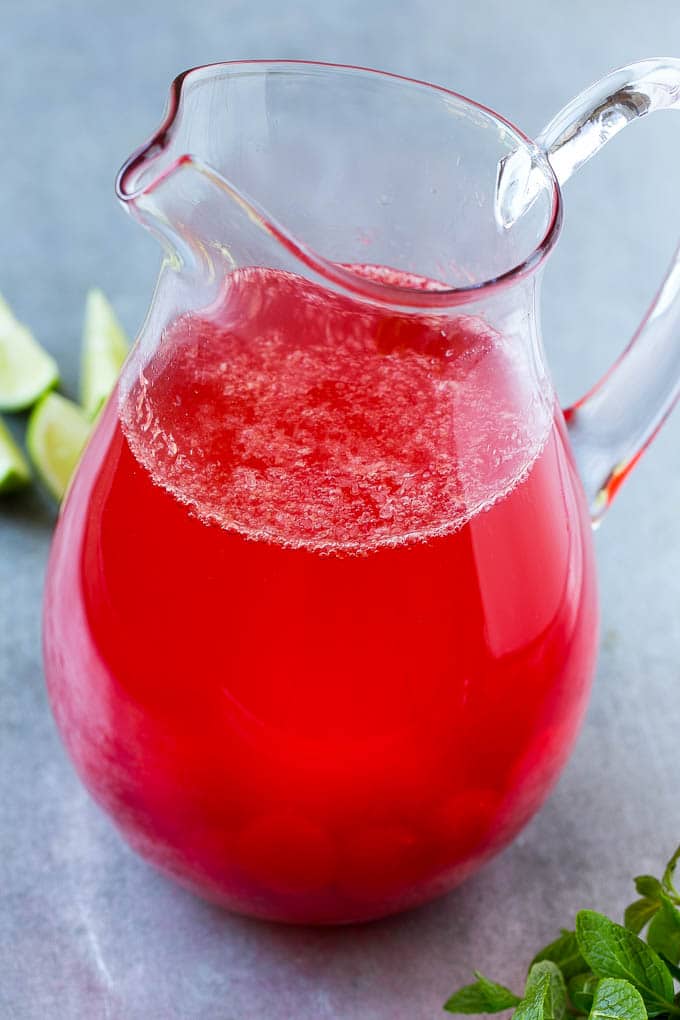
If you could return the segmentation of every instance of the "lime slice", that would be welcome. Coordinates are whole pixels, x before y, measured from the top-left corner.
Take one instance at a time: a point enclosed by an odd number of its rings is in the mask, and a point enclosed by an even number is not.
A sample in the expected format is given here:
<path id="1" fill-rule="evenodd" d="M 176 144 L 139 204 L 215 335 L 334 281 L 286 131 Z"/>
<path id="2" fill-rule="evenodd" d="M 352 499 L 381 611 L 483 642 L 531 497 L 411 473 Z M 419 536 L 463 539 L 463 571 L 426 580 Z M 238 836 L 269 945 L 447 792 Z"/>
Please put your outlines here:
<path id="1" fill-rule="evenodd" d="M 31 412 L 27 428 L 26 441 L 29 455 L 45 484 L 58 501 L 62 499 L 91 429 L 91 423 L 78 405 L 56 393 L 47 393 Z"/>
<path id="2" fill-rule="evenodd" d="M 36 341 L 29 329 L 17 321 L 7 303 L 0 296 L 0 411 L 17 411 L 26 409 L 36 402 L 42 394 L 57 384 L 59 376 L 56 362 Z"/>
<path id="3" fill-rule="evenodd" d="M 0 418 L 0 493 L 6 493 L 24 487 L 30 483 L 31 475 L 29 466 L 21 451 L 14 440 L 5 423 Z"/>
<path id="4" fill-rule="evenodd" d="M 81 402 L 88 418 L 92 420 L 97 416 L 114 387 L 129 349 L 128 339 L 117 318 L 113 309 L 101 290 L 91 289 L 87 295 L 83 334 L 81 388 Z"/>

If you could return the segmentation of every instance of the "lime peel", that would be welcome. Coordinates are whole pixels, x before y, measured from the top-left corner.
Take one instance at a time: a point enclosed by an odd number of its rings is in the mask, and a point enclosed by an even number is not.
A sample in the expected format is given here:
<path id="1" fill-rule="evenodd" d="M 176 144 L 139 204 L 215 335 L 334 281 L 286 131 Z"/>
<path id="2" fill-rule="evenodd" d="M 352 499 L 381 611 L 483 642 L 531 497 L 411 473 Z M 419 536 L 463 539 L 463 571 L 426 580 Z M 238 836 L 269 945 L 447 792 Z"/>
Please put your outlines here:
<path id="1" fill-rule="evenodd" d="M 31 472 L 28 464 L 20 449 L 13 438 L 5 423 L 0 418 L 0 493 L 2 494 L 17 490 L 28 485 L 31 480 Z"/>
<path id="2" fill-rule="evenodd" d="M 116 383 L 129 349 L 128 339 L 111 305 L 101 290 L 92 288 L 87 295 L 83 330 L 81 376 L 81 402 L 88 419 L 95 420 Z"/>
<path id="3" fill-rule="evenodd" d="M 0 411 L 20 411 L 32 406 L 44 393 L 54 387 L 59 382 L 59 373 L 56 361 L 40 346 L 29 329 L 17 320 L 6 302 L 0 295 Z"/>
<path id="4" fill-rule="evenodd" d="M 44 396 L 31 413 L 28 423 L 26 437 L 28 453 L 38 473 L 53 496 L 60 501 L 63 497 L 91 430 L 91 423 L 78 405 L 59 394 L 50 392 Z"/>

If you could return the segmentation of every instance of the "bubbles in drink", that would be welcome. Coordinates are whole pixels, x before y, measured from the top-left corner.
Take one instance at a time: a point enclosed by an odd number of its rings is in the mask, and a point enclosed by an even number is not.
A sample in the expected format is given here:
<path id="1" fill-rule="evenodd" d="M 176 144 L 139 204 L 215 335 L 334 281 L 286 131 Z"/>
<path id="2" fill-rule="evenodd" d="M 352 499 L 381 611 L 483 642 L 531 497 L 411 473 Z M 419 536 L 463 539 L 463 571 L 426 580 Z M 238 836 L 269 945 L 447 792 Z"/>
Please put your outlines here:
<path id="1" fill-rule="evenodd" d="M 292 274 L 252 267 L 229 275 L 220 303 L 207 313 L 179 318 L 168 327 L 159 350 L 122 397 L 121 420 L 132 451 L 154 480 L 204 520 L 249 537 L 317 551 L 365 552 L 453 531 L 506 494 L 525 476 L 546 441 L 553 408 L 526 373 L 525 355 L 478 317 L 463 314 L 451 319 L 422 313 L 401 313 L 334 295 Z M 420 279 L 372 267 L 364 274 L 414 286 Z"/>

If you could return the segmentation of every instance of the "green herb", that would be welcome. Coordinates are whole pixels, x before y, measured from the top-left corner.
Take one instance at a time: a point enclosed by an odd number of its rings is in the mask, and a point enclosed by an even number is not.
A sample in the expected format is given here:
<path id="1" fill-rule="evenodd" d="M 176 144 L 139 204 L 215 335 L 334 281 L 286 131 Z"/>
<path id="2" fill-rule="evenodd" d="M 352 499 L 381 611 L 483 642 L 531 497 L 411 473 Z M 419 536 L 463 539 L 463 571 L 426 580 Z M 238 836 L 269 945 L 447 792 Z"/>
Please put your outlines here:
<path id="1" fill-rule="evenodd" d="M 593 911 L 583 910 L 576 917 L 576 934 L 581 951 L 592 972 L 600 978 L 616 978 L 626 980 L 638 989 L 644 1000 L 650 1018 L 665 1012 L 674 1012 L 674 986 L 673 979 L 658 954 L 635 934 L 624 927 Z"/>
<path id="2" fill-rule="evenodd" d="M 518 1005 L 522 1000 L 508 989 L 485 978 L 479 971 L 475 971 L 476 983 L 461 987 L 447 1002 L 444 1007 L 449 1012 L 461 1014 L 495 1013 Z"/>
<path id="3" fill-rule="evenodd" d="M 592 972 L 586 972 L 574 976 L 568 983 L 568 996 L 574 1010 L 580 1013 L 589 1014 L 597 987 L 600 982 L 600 978 L 596 977 Z"/>
<path id="4" fill-rule="evenodd" d="M 676 905 L 680 905 L 680 893 L 675 888 L 673 882 L 675 869 L 680 859 L 680 846 L 668 863 L 663 876 L 662 883 L 664 890 Z"/>
<path id="5" fill-rule="evenodd" d="M 675 986 L 680 978 L 680 894 L 673 883 L 680 857 L 680 846 L 669 862 L 661 879 L 646 874 L 635 879 L 635 886 L 641 897 L 626 907 L 623 926 L 592 910 L 582 910 L 576 915 L 575 930 L 563 930 L 560 936 L 537 953 L 530 965 L 523 997 L 518 997 L 503 985 L 498 985 L 476 972 L 476 982 L 461 989 L 449 998 L 444 1007 L 450 1013 L 494 1013 L 513 1008 L 515 1020 L 563 1020 L 567 1017 L 587 1017 L 591 1020 L 644 1020 L 656 1017 L 668 1020 L 680 1019 L 680 995 Z M 646 941 L 641 935 L 647 928 Z"/>
<path id="6" fill-rule="evenodd" d="M 645 897 L 635 901 L 627 907 L 624 916 L 624 926 L 636 934 L 639 934 L 659 909 L 659 902 Z"/>
<path id="7" fill-rule="evenodd" d="M 548 999 L 550 984 L 550 976 L 544 972 L 538 972 L 532 981 L 533 967 L 526 984 L 524 997 L 520 1002 L 514 1014 L 517 1020 L 541 1020 L 549 1015 Z"/>
<path id="8" fill-rule="evenodd" d="M 658 910 L 650 923 L 647 935 L 647 941 L 657 952 L 676 965 L 680 960 L 680 913 L 670 900 L 664 897 Z"/>
<path id="9" fill-rule="evenodd" d="M 586 964 L 581 954 L 575 932 L 564 929 L 560 938 L 551 943 L 534 956 L 533 964 L 545 960 L 553 961 L 559 967 L 566 982 L 572 977 L 587 970 Z"/>
<path id="10" fill-rule="evenodd" d="M 647 1014 L 644 1002 L 638 990 L 626 980 L 614 978 L 608 978 L 599 980 L 589 1016 L 595 1020 L 640 1020 L 645 1020 Z"/>
<path id="11" fill-rule="evenodd" d="M 538 1016 L 540 1020 L 564 1020 L 567 1010 L 567 994 L 564 976 L 558 966 L 550 960 L 544 960 L 531 965 L 525 988 L 525 1002 L 533 995 L 536 988 L 540 989 L 540 995 L 536 995 L 536 1000 L 541 1002 L 541 1010 Z M 522 1016 L 522 1002 L 516 1010 L 516 1016 Z"/>

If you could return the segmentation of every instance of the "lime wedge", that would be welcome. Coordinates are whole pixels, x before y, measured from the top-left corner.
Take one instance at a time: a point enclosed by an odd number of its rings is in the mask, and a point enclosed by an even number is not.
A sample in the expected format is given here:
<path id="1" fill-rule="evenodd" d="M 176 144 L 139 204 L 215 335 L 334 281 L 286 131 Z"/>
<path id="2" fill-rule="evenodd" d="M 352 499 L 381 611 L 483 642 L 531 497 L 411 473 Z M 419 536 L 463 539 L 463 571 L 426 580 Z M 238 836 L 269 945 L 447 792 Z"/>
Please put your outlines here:
<path id="1" fill-rule="evenodd" d="M 81 388 L 81 401 L 86 415 L 91 421 L 97 416 L 114 387 L 129 349 L 128 339 L 107 299 L 100 289 L 91 289 L 87 295 L 83 334 Z"/>
<path id="2" fill-rule="evenodd" d="M 27 447 L 30 457 L 43 481 L 57 500 L 62 499 L 91 429 L 91 424 L 80 407 L 66 398 L 56 393 L 47 393 L 32 411 L 28 422 L 26 438 Z"/>
<path id="3" fill-rule="evenodd" d="M 7 303 L 0 296 L 0 411 L 20 411 L 33 405 L 43 393 L 55 386 L 59 378 L 57 365 L 53 358 L 37 343 L 29 329 L 17 321 Z"/>
<path id="4" fill-rule="evenodd" d="M 0 494 L 16 490 L 30 484 L 31 474 L 29 466 L 21 451 L 14 440 L 5 423 L 0 418 Z"/>

